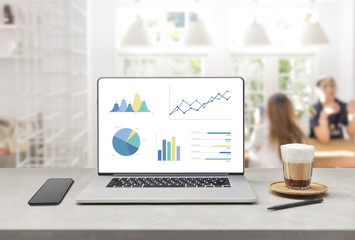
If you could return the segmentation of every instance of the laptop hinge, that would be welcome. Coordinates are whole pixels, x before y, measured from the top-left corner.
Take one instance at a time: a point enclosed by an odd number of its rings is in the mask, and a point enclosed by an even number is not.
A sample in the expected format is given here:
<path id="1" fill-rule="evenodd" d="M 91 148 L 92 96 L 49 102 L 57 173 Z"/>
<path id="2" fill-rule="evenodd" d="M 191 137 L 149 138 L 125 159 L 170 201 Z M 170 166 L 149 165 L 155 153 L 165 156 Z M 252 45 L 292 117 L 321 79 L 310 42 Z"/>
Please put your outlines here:
<path id="1" fill-rule="evenodd" d="M 230 174 L 226 173 L 115 173 L 117 174 L 113 174 L 113 176 L 227 176 Z"/>

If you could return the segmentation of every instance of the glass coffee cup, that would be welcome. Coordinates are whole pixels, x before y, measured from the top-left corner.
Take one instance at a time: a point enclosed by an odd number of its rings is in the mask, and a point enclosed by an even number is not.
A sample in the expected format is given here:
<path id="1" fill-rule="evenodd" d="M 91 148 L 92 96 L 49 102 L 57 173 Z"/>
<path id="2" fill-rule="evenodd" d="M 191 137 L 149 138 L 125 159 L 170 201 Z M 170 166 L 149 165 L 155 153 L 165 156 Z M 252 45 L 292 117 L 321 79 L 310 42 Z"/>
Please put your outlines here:
<path id="1" fill-rule="evenodd" d="M 284 178 L 286 186 L 291 189 L 298 190 L 303 190 L 308 189 L 311 182 L 314 158 L 314 146 L 303 144 L 294 143 L 290 144 L 280 145 L 281 150 L 281 154 L 283 165 Z"/>

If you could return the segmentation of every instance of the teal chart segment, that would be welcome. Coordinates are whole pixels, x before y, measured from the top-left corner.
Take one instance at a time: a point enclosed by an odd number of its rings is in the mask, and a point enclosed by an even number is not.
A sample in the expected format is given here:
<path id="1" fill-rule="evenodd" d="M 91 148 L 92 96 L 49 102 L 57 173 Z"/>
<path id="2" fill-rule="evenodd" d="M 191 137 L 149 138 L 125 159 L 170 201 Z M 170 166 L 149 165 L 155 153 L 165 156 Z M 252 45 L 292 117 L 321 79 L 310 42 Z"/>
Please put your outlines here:
<path id="1" fill-rule="evenodd" d="M 132 129 L 128 128 L 124 128 L 119 130 L 115 133 L 115 134 L 112 142 L 114 150 L 119 154 L 123 156 L 130 156 L 136 153 L 138 150 L 140 146 L 140 138 L 137 132 Z"/>

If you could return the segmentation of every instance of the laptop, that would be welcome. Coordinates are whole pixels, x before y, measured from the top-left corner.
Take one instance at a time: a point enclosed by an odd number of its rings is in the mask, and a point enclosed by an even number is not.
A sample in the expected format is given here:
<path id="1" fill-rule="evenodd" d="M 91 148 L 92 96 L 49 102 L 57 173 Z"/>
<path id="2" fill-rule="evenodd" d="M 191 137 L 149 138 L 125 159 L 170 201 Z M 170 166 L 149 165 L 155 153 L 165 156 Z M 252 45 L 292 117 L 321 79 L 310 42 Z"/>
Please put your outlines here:
<path id="1" fill-rule="evenodd" d="M 238 77 L 162 78 L 118 78 L 100 78 L 97 83 L 98 95 L 97 111 L 98 115 L 98 176 L 89 183 L 76 198 L 77 203 L 251 203 L 256 201 L 256 197 L 244 175 L 244 80 Z"/>

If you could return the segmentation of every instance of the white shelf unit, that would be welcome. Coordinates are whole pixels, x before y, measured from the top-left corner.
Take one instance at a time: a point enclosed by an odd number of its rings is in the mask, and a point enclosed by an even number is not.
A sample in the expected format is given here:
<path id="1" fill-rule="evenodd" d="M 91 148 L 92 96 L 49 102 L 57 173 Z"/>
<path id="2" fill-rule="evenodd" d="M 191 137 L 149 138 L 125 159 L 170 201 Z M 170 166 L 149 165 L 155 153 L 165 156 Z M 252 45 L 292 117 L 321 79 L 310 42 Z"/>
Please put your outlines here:
<path id="1" fill-rule="evenodd" d="M 0 31 L 12 31 L 10 39 L 16 49 L 13 53 L 0 55 L 0 60 L 12 67 L 7 70 L 9 76 L 13 75 L 16 92 L 13 98 L 17 105 L 16 124 L 16 167 L 83 167 L 87 165 L 88 143 L 87 88 L 87 21 L 86 14 L 87 0 L 49 0 L 17 1 L 11 0 L 10 4 L 15 16 L 15 25 L 0 25 Z M 8 2 L 0 1 L 0 8 Z"/>

